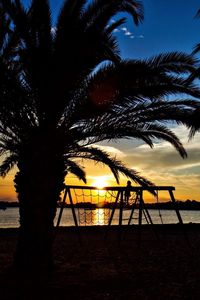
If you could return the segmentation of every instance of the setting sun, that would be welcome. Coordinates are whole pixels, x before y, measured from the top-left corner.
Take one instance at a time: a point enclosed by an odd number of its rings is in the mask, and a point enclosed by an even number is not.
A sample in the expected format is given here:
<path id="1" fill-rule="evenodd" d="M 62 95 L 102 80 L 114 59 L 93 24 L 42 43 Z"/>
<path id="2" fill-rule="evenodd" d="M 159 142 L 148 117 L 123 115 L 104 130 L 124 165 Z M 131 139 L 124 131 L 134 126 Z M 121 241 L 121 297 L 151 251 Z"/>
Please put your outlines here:
<path id="1" fill-rule="evenodd" d="M 108 182 L 106 178 L 104 176 L 100 176 L 98 177 L 92 182 L 92 186 L 99 188 L 97 189 L 102 189 L 107 186 L 108 186 Z"/>

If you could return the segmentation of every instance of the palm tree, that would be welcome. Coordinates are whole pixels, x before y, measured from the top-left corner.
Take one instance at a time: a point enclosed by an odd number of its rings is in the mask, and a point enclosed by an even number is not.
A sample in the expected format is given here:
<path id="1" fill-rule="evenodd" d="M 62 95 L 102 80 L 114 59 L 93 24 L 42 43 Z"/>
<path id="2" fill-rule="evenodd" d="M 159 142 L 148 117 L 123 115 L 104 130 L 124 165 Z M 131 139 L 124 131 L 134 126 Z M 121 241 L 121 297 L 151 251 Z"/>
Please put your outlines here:
<path id="1" fill-rule="evenodd" d="M 0 118 L 0 154 L 6 156 L 0 168 L 0 174 L 4 177 L 16 163 L 18 170 L 14 180 L 20 207 L 20 231 L 15 260 L 16 266 L 32 268 L 50 266 L 52 261 L 52 244 L 53 222 L 56 211 L 56 205 L 63 187 L 65 177 L 69 171 L 86 183 L 86 174 L 79 164 L 79 159 L 93 160 L 108 165 L 118 182 L 120 172 L 141 185 L 147 185 L 152 183 L 141 176 L 134 170 L 126 168 L 124 164 L 93 145 L 104 140 L 127 138 L 143 139 L 151 148 L 155 138 L 167 140 L 175 147 L 182 157 L 186 157 L 186 152 L 178 138 L 164 124 L 169 121 L 191 126 L 190 117 L 199 104 L 193 99 L 166 101 L 164 95 L 183 93 L 194 96 L 199 96 L 199 90 L 190 82 L 185 79 L 185 74 L 193 71 L 196 61 L 192 56 L 181 53 L 162 54 L 147 60 L 121 60 L 119 52 L 118 43 L 112 31 L 125 22 L 124 17 L 111 24 L 109 21 L 120 12 L 127 12 L 131 14 L 136 25 L 143 20 L 143 6 L 137 1 L 129 0 L 113 1 L 97 0 L 88 2 L 84 0 L 69 0 L 65 1 L 55 27 L 52 27 L 50 8 L 47 0 L 33 0 L 29 9 L 25 10 L 20 0 L 11 1 L 1 0 L 2 24 L 8 24 L 5 31 L 1 36 L 1 75 L 0 102 L 1 107 Z"/>
<path id="2" fill-rule="evenodd" d="M 190 139 L 192 139 L 196 133 L 200 131 L 200 118 L 199 120 L 200 113 L 200 109 L 198 106 L 194 112 L 191 117 L 192 121 L 192 124 L 190 132 Z M 191 81 L 197 80 L 197 82 L 200 78 L 200 69 L 199 62 L 198 64 L 194 70 L 193 70 L 191 74 L 188 78 L 188 82 L 193 82 Z M 192 55 L 194 55 L 199 54 L 200 50 L 200 43 L 199 43 L 195 45 L 193 51 L 192 50 Z M 195 18 L 199 18 L 200 16 L 200 9 L 196 12 Z"/>

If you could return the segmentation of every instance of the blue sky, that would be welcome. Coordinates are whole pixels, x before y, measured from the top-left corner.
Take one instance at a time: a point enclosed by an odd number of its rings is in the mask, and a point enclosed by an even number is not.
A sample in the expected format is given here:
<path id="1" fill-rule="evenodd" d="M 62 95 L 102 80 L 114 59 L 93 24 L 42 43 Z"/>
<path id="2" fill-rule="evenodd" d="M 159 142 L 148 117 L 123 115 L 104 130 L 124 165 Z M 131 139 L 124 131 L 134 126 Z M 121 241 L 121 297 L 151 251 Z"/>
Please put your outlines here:
<path id="1" fill-rule="evenodd" d="M 130 19 L 127 25 L 128 29 L 137 37 L 131 40 L 124 36 L 120 38 L 120 44 L 122 47 L 122 54 L 126 57 L 132 57 L 143 58 L 163 52 L 174 51 L 182 51 L 191 52 L 191 51 L 195 44 L 199 42 L 200 24 L 200 19 L 194 18 L 197 11 L 200 6 L 200 2 L 196 0 L 187 1 L 179 0 L 144 0 L 145 19 L 143 23 L 137 27 L 137 28 L 131 24 Z M 137 38 L 142 35 L 145 38 Z"/>
<path id="2" fill-rule="evenodd" d="M 183 1 L 185 0 L 144 0 L 142 2 L 144 6 L 145 17 L 144 22 L 137 27 L 133 24 L 132 19 L 129 17 L 126 25 L 122 26 L 127 28 L 129 32 L 133 33 L 134 38 L 131 38 L 122 31 L 116 34 L 119 38 L 120 45 L 123 57 L 136 58 L 143 58 L 163 52 L 174 51 L 183 51 L 190 52 L 195 44 L 199 42 L 200 30 L 200 19 L 195 19 L 194 17 L 197 11 L 200 7 L 200 2 L 197 0 Z M 53 22 L 55 23 L 56 18 L 64 1 L 62 0 L 50 0 Z M 30 4 L 30 0 L 22 0 L 26 7 Z"/>
<path id="3" fill-rule="evenodd" d="M 128 17 L 127 23 L 120 27 L 118 32 L 115 33 L 118 38 L 122 56 L 124 58 L 147 58 L 151 56 L 162 52 L 179 51 L 190 53 L 195 45 L 200 42 L 200 19 L 194 18 L 197 11 L 200 7 L 200 0 L 194 0 L 186 1 L 182 0 L 144 0 L 145 19 L 143 23 L 137 27 L 133 24 L 132 19 Z M 172 146 L 165 142 L 161 142 L 156 144 L 153 150 L 150 149 L 145 145 L 136 141 L 121 141 L 111 144 L 103 143 L 101 147 L 126 163 L 130 167 L 134 168 L 158 185 L 174 185 L 176 188 L 177 199 L 196 199 L 200 201 L 200 133 L 196 135 L 192 142 L 188 143 L 188 133 L 184 127 L 174 127 L 174 130 L 183 143 L 188 153 L 188 159 L 182 160 Z M 109 171 L 91 164 L 84 167 L 88 170 L 88 184 L 92 184 L 97 176 L 104 176 L 111 185 L 115 183 Z M 14 199 L 15 195 L 12 185 L 13 172 L 7 178 L 0 182 L 1 190 L 0 198 L 5 198 L 8 190 Z M 61 7 L 63 0 L 51 0 L 52 15 L 54 23 Z M 28 0 L 22 0 L 26 6 L 31 2 Z M 68 178 L 76 184 L 81 184 L 72 178 Z"/>

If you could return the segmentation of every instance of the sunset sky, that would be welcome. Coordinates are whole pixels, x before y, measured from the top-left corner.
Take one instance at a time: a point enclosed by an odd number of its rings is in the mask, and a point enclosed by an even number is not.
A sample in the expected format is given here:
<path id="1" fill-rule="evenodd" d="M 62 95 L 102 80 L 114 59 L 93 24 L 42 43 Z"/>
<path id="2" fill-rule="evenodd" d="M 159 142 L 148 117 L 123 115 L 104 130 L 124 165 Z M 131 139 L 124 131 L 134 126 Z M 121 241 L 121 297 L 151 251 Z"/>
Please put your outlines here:
<path id="1" fill-rule="evenodd" d="M 200 42 L 200 19 L 193 18 L 200 7 L 200 0 L 192 0 L 188 1 L 178 0 L 143 0 L 145 11 L 145 18 L 144 23 L 136 28 L 129 17 L 127 23 L 114 32 L 118 38 L 123 58 L 147 58 L 151 56 L 162 52 L 179 51 L 190 53 L 195 45 Z M 134 168 L 157 185 L 172 185 L 176 187 L 175 198 L 184 200 L 189 199 L 195 199 L 200 201 L 200 133 L 196 135 L 192 141 L 188 142 L 188 131 L 182 126 L 173 126 L 174 131 L 182 141 L 188 153 L 188 158 L 183 160 L 170 144 L 166 142 L 156 142 L 153 150 L 139 141 L 131 140 L 121 140 L 114 143 L 101 143 L 99 146 L 123 161 L 129 167 Z M 88 175 L 88 184 L 92 185 L 98 176 L 103 176 L 107 185 L 115 185 L 114 179 L 108 169 L 104 168 L 100 165 L 96 165 L 88 162 L 84 164 Z M 12 182 L 15 170 L 11 172 L 5 179 L 0 179 L 0 200 L 12 200 L 16 198 Z M 54 20 L 59 11 L 62 0 L 51 0 L 52 16 Z M 65 183 L 78 185 L 83 184 L 72 176 L 68 175 Z M 121 184 L 126 184 L 126 179 L 122 178 Z M 26 6 L 31 1 L 23 0 Z"/>

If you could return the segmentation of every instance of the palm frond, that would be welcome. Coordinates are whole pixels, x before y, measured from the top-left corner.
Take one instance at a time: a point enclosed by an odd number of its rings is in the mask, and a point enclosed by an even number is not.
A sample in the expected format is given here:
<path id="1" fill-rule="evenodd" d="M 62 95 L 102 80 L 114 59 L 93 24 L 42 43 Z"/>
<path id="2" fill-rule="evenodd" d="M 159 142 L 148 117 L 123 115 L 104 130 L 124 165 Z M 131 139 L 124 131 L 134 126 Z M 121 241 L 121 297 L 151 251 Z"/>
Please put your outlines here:
<path id="1" fill-rule="evenodd" d="M 70 30 L 72 32 L 74 28 L 78 27 L 77 26 L 77 23 L 80 22 L 80 17 L 82 13 L 86 0 L 66 0 L 62 8 L 58 17 L 57 26 L 56 24 L 57 32 L 56 39 L 56 43 L 59 44 L 63 42 L 65 37 L 67 38 L 67 34 L 70 34 Z M 56 47 L 61 47 L 61 45 L 60 45 Z M 69 31 L 69 27 L 70 25 L 70 29 Z"/>
<path id="2" fill-rule="evenodd" d="M 175 76 L 168 72 L 169 70 L 164 67 L 153 66 L 153 61 L 148 62 L 131 60 L 127 60 L 118 62 L 117 66 L 113 64 L 108 64 L 99 69 L 97 73 L 92 77 L 88 83 L 88 89 L 90 94 L 90 89 L 94 90 L 96 84 L 98 91 L 98 97 L 102 97 L 101 103 L 104 101 L 108 103 L 120 103 L 127 102 L 123 100 L 132 98 L 133 100 L 144 99 L 144 98 L 155 99 L 160 98 L 167 95 L 181 93 L 189 94 L 195 97 L 199 97 L 200 93 L 199 87 L 191 82 L 187 82 L 186 79 Z M 105 92 L 106 82 L 110 83 L 110 89 L 113 89 L 113 93 L 109 98 L 105 99 Z M 96 83 L 101 82 L 101 85 L 97 85 Z M 90 96 L 88 101 L 92 100 Z"/>
<path id="3" fill-rule="evenodd" d="M 176 99 L 176 100 L 165 101 L 161 100 L 149 101 L 142 102 L 135 104 L 130 101 L 127 106 L 119 107 L 114 111 L 114 115 L 116 119 L 117 117 L 121 122 L 125 122 L 127 123 L 126 119 L 129 120 L 133 120 L 133 122 L 129 121 L 131 125 L 152 121 L 153 123 L 155 120 L 163 122 L 170 121 L 181 123 L 189 127 L 192 126 L 191 116 L 196 109 L 200 107 L 200 102 L 194 99 L 190 99 L 180 100 Z"/>
<path id="4" fill-rule="evenodd" d="M 50 50 L 51 51 L 52 40 L 51 31 L 51 26 L 52 28 L 51 21 L 51 15 L 50 11 L 49 2 L 48 0 L 32 0 L 32 4 L 29 10 L 29 12 L 30 26 L 32 31 L 32 35 L 35 36 L 35 44 L 37 48 L 41 48 L 42 52 L 44 52 L 46 56 Z M 42 57 L 45 59 L 45 56 Z"/>
<path id="5" fill-rule="evenodd" d="M 0 176 L 5 177 L 12 168 L 14 167 L 18 160 L 18 157 L 16 155 L 12 154 L 6 158 L 5 159 L 1 164 L 0 167 Z"/>
<path id="6" fill-rule="evenodd" d="M 133 123 L 132 125 L 127 124 L 124 122 L 120 127 L 115 124 L 111 124 L 107 123 L 99 129 L 95 141 L 95 130 L 92 132 L 88 132 L 88 136 L 93 136 L 93 142 L 98 142 L 102 140 L 110 139 L 114 140 L 122 138 L 131 138 L 143 140 L 147 144 L 152 148 L 154 144 L 153 139 L 164 140 L 169 142 L 178 152 L 181 156 L 183 158 L 187 157 L 187 154 L 182 144 L 176 135 L 170 130 L 165 126 L 158 123 L 150 123 L 146 122 L 140 124 L 138 123 L 137 125 Z M 87 132 L 86 133 L 85 132 L 87 138 Z"/>
<path id="7" fill-rule="evenodd" d="M 170 130 L 165 126 L 158 124 L 147 124 L 147 135 L 150 136 L 155 137 L 155 138 L 164 140 L 170 143 L 179 153 L 182 158 L 186 158 L 187 157 L 187 153 L 181 142 L 177 136 Z"/>
<path id="8" fill-rule="evenodd" d="M 115 21 L 111 24 L 107 26 L 106 31 L 107 34 L 109 34 L 116 30 L 119 26 L 123 25 L 126 21 L 126 18 L 120 18 L 119 20 Z"/>
<path id="9" fill-rule="evenodd" d="M 200 117 L 199 119 L 200 113 L 200 108 L 197 108 L 191 116 L 191 122 L 192 124 L 190 128 L 189 139 L 190 140 L 194 137 L 195 133 L 200 131 Z"/>
<path id="10" fill-rule="evenodd" d="M 139 175 L 135 170 L 127 168 L 123 163 L 115 158 L 110 157 L 110 155 L 106 152 L 96 147 L 80 147 L 77 153 L 71 154 L 79 158 L 90 159 L 94 161 L 100 162 L 109 167 L 111 171 L 114 176 L 117 183 L 119 184 L 119 173 L 120 173 L 131 179 L 135 182 L 144 186 L 152 185 L 152 183 L 145 178 Z"/>
<path id="11" fill-rule="evenodd" d="M 4 8 L 8 14 L 14 24 L 17 28 L 18 33 L 20 37 L 24 39 L 24 42 L 29 43 L 27 44 L 31 45 L 31 42 L 29 34 L 29 25 L 28 16 L 25 9 L 20 0 L 14 0 L 16 1 L 8 0 L 2 0 L 2 3 Z"/>
<path id="12" fill-rule="evenodd" d="M 198 9 L 197 14 L 196 12 L 195 18 L 199 18 L 200 16 L 200 9 Z"/>
<path id="13" fill-rule="evenodd" d="M 66 171 L 67 173 L 69 172 L 73 174 L 79 179 L 83 181 L 85 183 L 87 182 L 86 178 L 86 174 L 84 170 L 75 162 L 68 159 L 69 160 L 65 160 Z"/>
<path id="14" fill-rule="evenodd" d="M 198 53 L 200 50 L 200 43 L 198 43 L 198 44 L 194 46 L 192 53 L 193 55 Z"/>
<path id="15" fill-rule="evenodd" d="M 119 183 L 119 175 L 118 171 L 116 167 L 116 159 L 111 158 L 108 153 L 96 147 L 88 147 L 86 148 L 80 148 L 81 152 L 85 152 L 86 154 L 85 159 L 86 158 L 91 159 L 95 161 L 103 163 L 103 164 L 108 166 L 110 169 L 115 178 L 117 183 Z M 88 152 L 89 154 L 88 156 L 87 154 Z"/>
<path id="16" fill-rule="evenodd" d="M 97 24 L 97 20 L 98 20 L 102 23 L 101 24 L 105 26 L 110 18 L 116 15 L 117 13 L 122 12 L 127 12 L 131 15 L 132 15 L 134 23 L 137 25 L 141 22 L 143 21 L 144 17 L 143 5 L 140 1 L 128 0 L 121 0 L 111 1 L 101 0 L 97 0 L 90 3 L 89 3 L 83 15 L 83 18 L 87 24 Z"/>
<path id="17" fill-rule="evenodd" d="M 153 69 L 159 69 L 163 71 L 161 72 L 174 72 L 180 74 L 186 72 L 191 72 L 196 69 L 195 68 L 195 64 L 199 61 L 193 56 L 185 53 L 179 52 L 171 52 L 167 53 L 162 53 L 146 60 L 147 64 L 151 66 L 152 66 Z"/>

